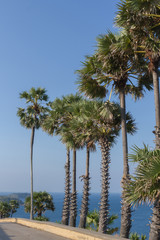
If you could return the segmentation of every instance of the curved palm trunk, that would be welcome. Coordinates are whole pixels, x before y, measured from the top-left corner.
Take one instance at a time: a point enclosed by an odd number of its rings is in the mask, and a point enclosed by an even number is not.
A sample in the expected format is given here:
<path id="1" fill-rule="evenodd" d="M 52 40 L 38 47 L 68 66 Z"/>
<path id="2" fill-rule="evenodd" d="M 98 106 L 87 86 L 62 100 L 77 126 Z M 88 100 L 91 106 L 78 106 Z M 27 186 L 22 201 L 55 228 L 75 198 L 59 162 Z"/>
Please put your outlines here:
<path id="1" fill-rule="evenodd" d="M 31 163 L 30 167 L 31 179 L 31 203 L 30 216 L 31 221 L 33 218 L 33 149 L 34 139 L 35 131 L 35 127 L 32 127 L 31 142 L 31 161 L 30 165 Z"/>
<path id="2" fill-rule="evenodd" d="M 69 225 L 73 227 L 77 226 L 76 225 L 77 208 L 77 199 L 76 184 L 76 151 L 74 148 L 73 153 L 73 177 L 72 188 L 72 192 L 70 206 L 70 221 Z"/>
<path id="3" fill-rule="evenodd" d="M 122 90 L 121 88 L 119 97 L 120 97 L 121 116 L 121 121 L 122 135 L 123 153 L 123 169 L 122 186 L 122 195 L 121 218 L 121 225 L 120 236 L 124 238 L 129 238 L 129 234 L 131 226 L 131 208 L 129 204 L 125 202 L 124 197 L 124 185 L 128 183 L 127 182 L 129 178 L 129 174 L 128 155 L 128 145 L 127 140 L 126 121 L 126 115 L 125 96 L 125 92 L 123 88 Z"/>
<path id="4" fill-rule="evenodd" d="M 67 149 L 67 158 L 65 166 L 65 176 L 66 174 L 65 181 L 65 194 L 63 206 L 62 215 L 62 224 L 67 225 L 68 225 L 69 221 L 69 216 L 70 200 L 70 184 L 71 186 L 70 181 L 70 151 L 68 147 Z"/>
<path id="5" fill-rule="evenodd" d="M 89 163 L 90 153 L 88 148 L 86 148 L 87 157 L 86 158 L 86 173 L 84 177 L 83 176 L 84 183 L 83 190 L 83 194 L 81 206 L 80 219 L 79 228 L 85 228 L 86 226 L 86 220 L 88 211 L 89 199 L 89 178 L 90 180 L 89 175 Z"/>
<path id="6" fill-rule="evenodd" d="M 102 161 L 101 176 L 102 178 L 101 183 L 102 181 L 101 194 L 100 208 L 99 225 L 99 229 L 98 231 L 102 233 L 106 233 L 107 229 L 108 222 L 109 216 L 109 179 L 109 172 L 110 154 L 110 145 L 107 138 L 103 139 L 103 138 L 99 140 L 100 148 L 101 146 Z"/>

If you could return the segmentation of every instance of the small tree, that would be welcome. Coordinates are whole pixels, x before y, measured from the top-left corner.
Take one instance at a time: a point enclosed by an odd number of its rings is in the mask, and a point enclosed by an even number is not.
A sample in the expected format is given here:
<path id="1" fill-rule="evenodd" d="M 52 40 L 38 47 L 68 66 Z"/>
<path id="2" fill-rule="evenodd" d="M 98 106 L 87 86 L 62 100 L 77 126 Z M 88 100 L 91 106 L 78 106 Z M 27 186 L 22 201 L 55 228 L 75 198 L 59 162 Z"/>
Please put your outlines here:
<path id="1" fill-rule="evenodd" d="M 0 218 L 6 218 L 10 216 L 11 208 L 10 204 L 9 204 L 6 202 L 0 202 Z"/>
<path id="2" fill-rule="evenodd" d="M 44 191 L 45 192 L 39 191 L 41 192 L 34 192 L 33 195 L 33 213 L 36 214 L 37 214 L 37 221 L 39 217 L 40 219 L 44 216 L 41 215 L 44 214 L 46 210 L 49 210 L 54 211 L 55 209 L 53 201 L 53 197 L 48 193 Z M 25 212 L 30 212 L 31 204 L 31 198 L 29 195 L 25 200 Z"/>
<path id="3" fill-rule="evenodd" d="M 19 204 L 17 200 L 12 200 L 9 202 L 10 208 L 11 206 L 11 211 L 10 216 L 12 217 L 13 214 L 16 213 L 18 208 L 19 208 Z"/>

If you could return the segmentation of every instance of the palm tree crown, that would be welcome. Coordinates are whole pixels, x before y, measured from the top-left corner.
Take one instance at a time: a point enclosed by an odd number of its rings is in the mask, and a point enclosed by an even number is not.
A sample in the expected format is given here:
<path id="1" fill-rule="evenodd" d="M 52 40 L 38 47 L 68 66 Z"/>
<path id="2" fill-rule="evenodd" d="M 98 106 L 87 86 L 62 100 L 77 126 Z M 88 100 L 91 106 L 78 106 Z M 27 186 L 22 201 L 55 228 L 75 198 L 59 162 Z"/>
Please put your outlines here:
<path id="1" fill-rule="evenodd" d="M 46 94 L 46 90 L 41 88 L 36 88 L 38 89 L 32 88 L 31 88 L 29 92 L 29 93 L 25 91 L 20 94 L 20 98 L 26 100 L 26 104 L 28 105 L 26 109 L 24 108 L 18 108 L 18 110 L 17 114 L 20 118 L 20 121 L 21 125 L 27 128 L 32 128 L 33 126 L 37 129 L 41 126 L 43 121 L 47 114 L 48 108 L 42 105 L 43 102 L 47 102 L 48 101 L 48 97 Z"/>

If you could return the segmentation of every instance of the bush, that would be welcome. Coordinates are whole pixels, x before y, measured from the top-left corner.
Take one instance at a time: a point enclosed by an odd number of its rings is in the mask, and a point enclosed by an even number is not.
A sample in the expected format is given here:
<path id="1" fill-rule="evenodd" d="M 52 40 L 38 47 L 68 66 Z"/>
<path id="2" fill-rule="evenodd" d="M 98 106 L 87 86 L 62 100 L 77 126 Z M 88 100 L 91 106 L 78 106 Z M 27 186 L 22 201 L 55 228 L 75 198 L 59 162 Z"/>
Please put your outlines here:
<path id="1" fill-rule="evenodd" d="M 129 239 L 134 240 L 145 240 L 146 239 L 146 235 L 141 235 L 141 238 L 140 235 L 136 234 L 138 233 L 131 233 Z"/>
<path id="2" fill-rule="evenodd" d="M 54 211 L 55 209 L 53 201 L 53 197 L 48 193 L 44 191 L 45 192 L 34 192 L 33 195 L 33 213 L 37 216 L 33 219 L 43 221 L 47 221 L 43 214 L 44 214 L 46 210 L 49 210 Z M 24 202 L 25 208 L 25 212 L 30 212 L 31 206 L 31 199 L 29 195 L 25 200 L 25 204 Z M 43 220 L 40 220 L 41 219 Z"/>
<path id="3" fill-rule="evenodd" d="M 88 212 L 86 222 L 86 228 L 90 230 L 98 231 L 99 225 L 99 211 L 97 211 L 96 209 L 90 212 Z M 118 218 L 118 216 L 116 215 L 111 215 L 108 220 L 108 228 L 106 233 L 109 234 L 113 234 L 117 232 L 118 230 L 117 226 L 116 228 L 114 228 L 110 227 L 114 221 L 114 220 Z"/>
<path id="4" fill-rule="evenodd" d="M 49 218 L 48 218 L 44 216 L 39 216 L 41 217 L 34 217 L 34 220 L 41 221 L 49 221 Z"/>

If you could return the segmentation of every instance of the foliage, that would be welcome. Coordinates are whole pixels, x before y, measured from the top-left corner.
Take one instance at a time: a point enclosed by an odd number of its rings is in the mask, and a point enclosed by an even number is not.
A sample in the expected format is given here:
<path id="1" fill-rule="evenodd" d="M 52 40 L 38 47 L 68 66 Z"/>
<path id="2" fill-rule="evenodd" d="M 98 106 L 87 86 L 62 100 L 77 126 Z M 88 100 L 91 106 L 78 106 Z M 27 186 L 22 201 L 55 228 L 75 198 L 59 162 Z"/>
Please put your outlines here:
<path id="1" fill-rule="evenodd" d="M 140 235 L 136 234 L 138 233 L 131 233 L 129 237 L 129 239 L 134 240 L 145 240 L 146 239 L 146 235 L 141 235 L 141 238 Z"/>
<path id="2" fill-rule="evenodd" d="M 48 218 L 44 216 L 40 216 L 38 217 L 34 217 L 34 220 L 41 221 L 49 221 L 49 218 Z"/>
<path id="3" fill-rule="evenodd" d="M 135 172 L 133 176 L 131 176 L 131 179 L 126 186 L 125 195 L 126 200 L 133 205 L 138 205 L 144 202 L 149 202 L 154 203 L 154 202 L 159 196 L 159 190 L 160 168 L 160 150 L 150 150 L 148 146 L 144 145 L 143 149 L 136 146 L 132 147 L 133 153 L 129 155 L 129 158 L 134 162 L 138 164 L 136 168 Z"/>
<path id="4" fill-rule="evenodd" d="M 37 217 L 41 217 L 43 213 L 45 213 L 46 210 L 49 210 L 54 211 L 55 209 L 53 201 L 53 197 L 48 193 L 44 191 L 45 192 L 41 192 L 42 191 L 38 192 L 34 192 L 33 195 L 33 210 L 34 214 L 37 214 Z M 31 206 L 30 196 L 25 199 L 25 212 L 30 212 L 30 204 Z"/>
<path id="5" fill-rule="evenodd" d="M 96 209 L 90 212 L 88 212 L 86 222 L 87 220 L 86 224 L 87 222 L 86 227 L 87 229 L 91 229 L 97 231 L 98 231 L 99 219 L 99 211 L 97 211 Z"/>
<path id="6" fill-rule="evenodd" d="M 74 104 L 73 109 L 74 113 L 71 120 L 70 121 L 70 126 L 66 126 L 71 134 L 75 136 L 75 138 L 79 142 L 80 142 L 83 147 L 84 143 L 88 143 L 89 146 L 93 146 L 93 143 L 98 142 L 100 138 L 104 138 L 106 137 L 112 142 L 118 134 L 121 127 L 121 119 L 120 108 L 119 104 L 113 102 L 113 103 L 109 101 L 105 102 L 101 101 L 93 101 L 84 99 L 80 102 L 76 104 Z M 133 119 L 130 113 L 127 113 L 126 117 L 127 121 L 127 131 L 132 134 L 136 131 L 135 121 Z M 79 111 L 76 110 L 79 108 Z"/>
<path id="7" fill-rule="evenodd" d="M 27 128 L 30 128 L 34 127 L 37 129 L 39 128 L 46 117 L 48 110 L 48 108 L 47 107 L 42 105 L 43 102 L 47 102 L 48 101 L 48 97 L 46 94 L 46 90 L 41 88 L 36 88 L 38 89 L 32 88 L 31 88 L 29 92 L 23 91 L 25 92 L 20 93 L 20 98 L 24 99 L 26 100 L 27 108 L 18 108 L 17 114 L 20 118 L 20 121 L 21 125 Z"/>
<path id="8" fill-rule="evenodd" d="M 16 213 L 18 208 L 19 208 L 19 204 L 18 201 L 14 200 L 11 200 L 9 204 L 11 208 L 11 214 L 10 212 L 11 218 L 13 214 Z"/>
<path id="9" fill-rule="evenodd" d="M 74 137 L 69 131 L 67 131 L 69 124 L 73 116 L 73 104 L 78 103 L 79 103 L 82 98 L 82 97 L 77 94 L 76 95 L 70 94 L 71 95 L 63 96 L 62 99 L 58 98 L 57 98 L 52 102 L 49 103 L 51 109 L 50 110 L 48 115 L 43 124 L 43 129 L 48 133 L 52 135 L 54 134 L 57 135 L 61 136 L 61 140 L 69 149 L 71 148 L 73 148 L 71 149 L 80 147 L 76 145 Z"/>
<path id="10" fill-rule="evenodd" d="M 11 206 L 6 202 L 0 202 L 0 218 L 6 218 L 10 216 L 11 208 Z"/>
<path id="11" fill-rule="evenodd" d="M 150 76 L 149 76 L 147 68 L 147 64 L 143 58 L 144 57 L 138 56 L 135 60 L 135 55 L 134 51 L 131 46 L 132 40 L 130 36 L 125 32 L 117 34 L 113 34 L 110 30 L 107 35 L 101 35 L 97 38 L 98 46 L 96 54 L 91 56 L 87 56 L 85 62 L 83 62 L 82 68 L 77 71 L 79 77 L 78 84 L 79 91 L 92 98 L 104 98 L 108 92 L 110 86 L 115 94 L 119 94 L 120 89 L 124 88 L 125 94 L 129 93 L 136 99 L 142 97 L 145 91 L 145 89 L 150 90 L 153 88 L 151 87 L 152 81 Z M 137 81 L 133 82 L 134 78 Z"/>
<path id="12" fill-rule="evenodd" d="M 5 218 L 12 217 L 12 216 L 17 210 L 18 207 L 19 209 L 19 205 L 18 201 L 14 200 L 12 200 L 8 203 L 9 202 L 4 202 L 0 201 L 0 218 Z"/>
<path id="13" fill-rule="evenodd" d="M 86 228 L 91 230 L 98 231 L 99 225 L 99 211 L 97 211 L 96 209 L 90 212 L 88 212 L 87 217 L 87 223 Z M 111 215 L 108 220 L 108 225 L 111 225 L 114 221 L 114 220 L 118 218 L 118 216 L 116 215 Z M 112 234 L 118 231 L 118 230 L 117 226 L 116 228 L 111 228 L 109 226 L 106 233 L 108 234 Z"/>

